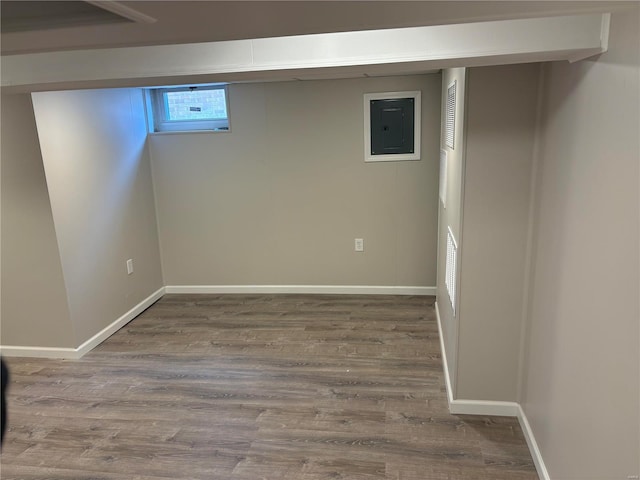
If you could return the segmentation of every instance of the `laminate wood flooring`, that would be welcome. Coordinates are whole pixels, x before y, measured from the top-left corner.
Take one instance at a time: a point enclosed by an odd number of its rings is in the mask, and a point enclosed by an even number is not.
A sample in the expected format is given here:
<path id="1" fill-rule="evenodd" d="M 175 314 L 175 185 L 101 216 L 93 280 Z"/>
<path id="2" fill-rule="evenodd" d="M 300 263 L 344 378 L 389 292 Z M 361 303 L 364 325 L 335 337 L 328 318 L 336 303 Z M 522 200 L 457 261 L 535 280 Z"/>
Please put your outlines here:
<path id="1" fill-rule="evenodd" d="M 9 427 L 1 457 L 1 479 L 129 480 L 204 479 L 253 480 L 387 479 L 400 480 L 537 480 L 533 463 L 516 418 L 452 415 L 448 412 L 433 297 L 290 295 L 168 295 L 80 360 L 8 359 L 12 375 L 9 399 Z"/>

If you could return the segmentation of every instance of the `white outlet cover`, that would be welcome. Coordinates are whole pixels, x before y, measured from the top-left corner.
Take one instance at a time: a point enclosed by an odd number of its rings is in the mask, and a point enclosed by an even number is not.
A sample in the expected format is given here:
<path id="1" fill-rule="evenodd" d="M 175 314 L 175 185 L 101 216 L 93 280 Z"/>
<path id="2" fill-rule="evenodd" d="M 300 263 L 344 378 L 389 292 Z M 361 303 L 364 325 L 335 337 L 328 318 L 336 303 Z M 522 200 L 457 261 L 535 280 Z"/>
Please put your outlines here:
<path id="1" fill-rule="evenodd" d="M 356 238 L 355 241 L 355 251 L 360 252 L 364 251 L 364 246 L 363 239 L 359 238 Z"/>

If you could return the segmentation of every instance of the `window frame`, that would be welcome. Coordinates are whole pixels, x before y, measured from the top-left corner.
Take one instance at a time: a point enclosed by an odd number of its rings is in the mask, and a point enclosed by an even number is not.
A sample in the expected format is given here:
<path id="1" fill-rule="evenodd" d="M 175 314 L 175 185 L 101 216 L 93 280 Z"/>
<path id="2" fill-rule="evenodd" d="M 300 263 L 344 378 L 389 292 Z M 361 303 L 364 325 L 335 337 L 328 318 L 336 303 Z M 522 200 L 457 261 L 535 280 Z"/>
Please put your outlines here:
<path id="1" fill-rule="evenodd" d="M 229 110 L 229 98 L 227 84 L 208 84 L 206 85 L 192 85 L 157 87 L 150 87 L 145 89 L 149 116 L 148 124 L 150 133 L 155 134 L 189 132 L 230 132 L 231 128 Z M 165 102 L 165 93 L 190 91 L 195 89 L 199 91 L 212 90 L 222 90 L 224 93 L 226 118 L 222 119 L 178 120 L 169 120 Z"/>

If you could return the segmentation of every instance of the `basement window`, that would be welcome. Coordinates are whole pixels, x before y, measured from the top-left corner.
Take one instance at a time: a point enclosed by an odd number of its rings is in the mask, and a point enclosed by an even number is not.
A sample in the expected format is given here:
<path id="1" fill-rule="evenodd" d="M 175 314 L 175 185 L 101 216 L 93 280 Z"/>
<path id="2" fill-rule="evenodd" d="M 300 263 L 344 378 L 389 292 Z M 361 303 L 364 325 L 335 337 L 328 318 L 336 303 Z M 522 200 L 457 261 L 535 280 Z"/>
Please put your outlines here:
<path id="1" fill-rule="evenodd" d="M 228 98 L 226 85 L 199 85 L 197 86 L 189 86 L 154 88 L 146 89 L 147 101 L 147 110 L 149 114 L 149 131 L 155 133 L 201 131 L 229 131 Z"/>

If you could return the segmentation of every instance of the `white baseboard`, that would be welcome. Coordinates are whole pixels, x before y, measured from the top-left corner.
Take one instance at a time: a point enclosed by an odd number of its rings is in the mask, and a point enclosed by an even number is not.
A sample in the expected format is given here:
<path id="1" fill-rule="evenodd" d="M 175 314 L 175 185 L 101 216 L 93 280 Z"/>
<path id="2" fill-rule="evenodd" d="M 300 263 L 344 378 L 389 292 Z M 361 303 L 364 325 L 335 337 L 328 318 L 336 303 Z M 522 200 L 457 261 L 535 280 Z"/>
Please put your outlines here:
<path id="1" fill-rule="evenodd" d="M 451 380 L 448 366 L 442 326 L 438 304 L 436 300 L 435 308 L 441 348 L 442 354 L 445 384 L 450 413 L 455 414 L 485 415 L 502 416 L 509 416 L 516 417 L 518 412 L 519 405 L 515 402 L 492 401 L 484 400 L 470 400 L 454 399 Z"/>
<path id="2" fill-rule="evenodd" d="M 413 295 L 435 295 L 437 287 L 399 286 L 359 286 L 269 285 L 240 285 L 236 286 L 218 285 L 197 285 L 193 286 L 167 286 L 159 289 L 112 323 L 76 348 L 13 346 L 0 346 L 0 352 L 7 357 L 36 357 L 58 359 L 79 359 L 133 319 L 167 293 L 186 293 L 195 294 L 218 293 L 271 294 L 282 293 L 330 294 L 362 294 Z"/>
<path id="3" fill-rule="evenodd" d="M 75 359 L 79 357 L 75 348 L 42 347 L 14 346 L 4 346 L 0 346 L 0 353 L 6 357 L 32 357 L 58 359 Z"/>
<path id="4" fill-rule="evenodd" d="M 341 286 L 319 285 L 177 285 L 165 287 L 167 293 L 200 294 L 244 294 L 361 294 L 394 295 L 435 295 L 437 287 L 405 286 Z"/>
<path id="5" fill-rule="evenodd" d="M 11 357 L 36 357 L 58 359 L 79 359 L 118 330 L 128 323 L 163 296 L 165 292 L 165 287 L 162 287 L 127 312 L 102 330 L 76 348 L 36 347 L 14 346 L 0 346 L 0 351 L 4 356 Z"/>
<path id="6" fill-rule="evenodd" d="M 518 403 L 514 402 L 479 400 L 473 400 L 455 399 L 449 403 L 450 413 L 455 414 L 482 415 L 516 417 L 519 407 Z"/>
<path id="7" fill-rule="evenodd" d="M 452 394 L 451 381 L 449 373 L 440 315 L 437 301 L 435 302 L 435 308 L 441 346 L 446 390 L 450 413 L 455 414 L 484 415 L 517 417 L 524 435 L 540 480 L 551 480 L 547 470 L 533 433 L 526 416 L 520 404 L 512 402 L 466 400 L 454 399 Z"/>
<path id="8" fill-rule="evenodd" d="M 449 407 L 454 400 L 453 397 L 453 393 L 451 380 L 449 372 L 443 333 L 439 311 L 438 303 L 436 300 L 435 305 L 435 309 L 440 342 L 443 365 L 446 392 L 449 405 Z"/>
<path id="9" fill-rule="evenodd" d="M 165 287 L 162 287 L 153 293 L 105 328 L 76 348 L 78 355 L 76 358 L 80 358 L 109 337 L 132 320 L 162 297 L 165 293 Z"/>
<path id="10" fill-rule="evenodd" d="M 522 429 L 540 480 L 552 480 L 548 472 L 530 425 L 522 407 L 518 404 L 517 418 Z"/>

